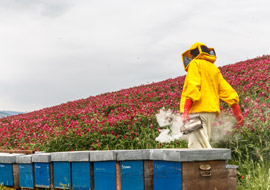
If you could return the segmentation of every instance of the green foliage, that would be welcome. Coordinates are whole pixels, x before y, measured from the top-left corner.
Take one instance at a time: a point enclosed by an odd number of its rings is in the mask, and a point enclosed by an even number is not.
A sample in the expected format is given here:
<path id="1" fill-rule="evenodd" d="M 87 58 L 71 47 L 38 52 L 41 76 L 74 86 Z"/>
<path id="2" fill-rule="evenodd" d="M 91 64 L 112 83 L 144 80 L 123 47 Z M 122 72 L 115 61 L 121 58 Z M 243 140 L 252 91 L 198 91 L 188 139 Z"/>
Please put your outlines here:
<path id="1" fill-rule="evenodd" d="M 231 149 L 232 153 L 232 158 L 229 162 L 232 164 L 239 166 L 238 171 L 238 189 L 266 190 L 270 189 L 270 123 L 269 107 L 263 104 L 266 100 L 255 97 L 247 98 L 245 103 L 244 100 L 242 104 L 244 108 L 243 114 L 245 119 L 243 127 L 236 127 L 232 132 L 230 136 L 228 136 L 227 140 L 220 143 L 215 146 L 217 147 L 225 147 Z"/>
<path id="2" fill-rule="evenodd" d="M 76 151 L 85 150 L 85 147 L 90 147 L 91 150 L 99 150 L 140 149 L 170 148 L 187 148 L 187 142 L 182 140 L 175 140 L 174 142 L 166 143 L 160 143 L 154 140 L 159 134 L 158 128 L 159 128 L 158 124 L 155 117 L 138 116 L 134 121 L 133 125 L 127 126 L 125 121 L 121 121 L 116 124 L 118 125 L 114 127 L 108 126 L 105 122 L 102 128 L 94 130 L 90 130 L 89 126 L 84 126 L 86 129 L 89 128 L 89 133 L 81 133 L 77 134 L 77 132 L 73 130 L 69 130 L 68 133 L 63 134 L 56 137 L 51 140 L 46 142 L 42 144 L 35 144 L 40 150 L 48 152 L 63 151 L 69 151 L 71 150 Z"/>
<path id="3" fill-rule="evenodd" d="M 242 190 L 248 190 L 246 189 L 255 190 L 270 190 L 270 166 L 269 162 L 265 162 L 262 158 L 259 162 L 254 162 L 253 160 L 249 159 L 248 159 L 244 162 L 240 163 L 240 171 L 241 171 L 245 170 L 245 172 L 241 172 L 240 176 L 238 178 L 238 185 L 237 189 Z"/>
<path id="4" fill-rule="evenodd" d="M 6 190 L 6 188 L 1 182 L 0 186 L 0 190 Z"/>

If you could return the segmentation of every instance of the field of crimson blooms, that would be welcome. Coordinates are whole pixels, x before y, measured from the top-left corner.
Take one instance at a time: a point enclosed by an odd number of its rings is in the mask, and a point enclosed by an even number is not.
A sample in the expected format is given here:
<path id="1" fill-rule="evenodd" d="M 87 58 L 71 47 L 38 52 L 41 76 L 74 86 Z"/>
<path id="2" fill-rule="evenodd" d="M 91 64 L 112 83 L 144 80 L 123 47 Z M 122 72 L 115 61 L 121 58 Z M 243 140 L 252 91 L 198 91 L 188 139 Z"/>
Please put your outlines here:
<path id="1" fill-rule="evenodd" d="M 156 120 L 155 115 L 162 107 L 169 108 L 179 113 L 179 102 L 185 76 L 181 76 L 173 79 L 169 79 L 164 81 L 103 94 L 97 96 L 66 103 L 56 106 L 25 114 L 4 118 L 0 120 L 0 145 L 1 149 L 20 149 L 24 150 L 31 149 L 49 151 L 84 150 L 127 149 L 159 148 L 168 147 L 185 147 L 186 143 L 179 140 L 169 144 L 160 144 L 154 140 L 159 134 L 159 127 Z M 242 111 L 244 118 L 244 126 L 238 129 L 237 133 L 247 134 L 251 133 L 255 134 L 263 132 L 269 135 L 269 108 L 270 104 L 269 100 L 270 72 L 270 56 L 263 56 L 257 58 L 244 61 L 233 64 L 220 67 L 223 76 L 239 94 Z M 221 108 L 222 112 L 231 114 L 231 109 L 221 101 Z M 269 142 L 260 142 L 267 145 L 267 150 L 256 150 L 269 152 Z"/>
<path id="2" fill-rule="evenodd" d="M 25 114 L 0 119 L 0 149 L 44 150 L 48 152 L 59 151 L 127 149 L 163 148 L 186 147 L 187 143 L 181 140 L 176 140 L 170 143 L 159 143 L 154 140 L 159 134 L 159 127 L 155 115 L 163 107 L 179 113 L 179 102 L 185 78 L 185 76 L 181 76 L 173 79 L 169 79 L 164 81 L 103 94 L 97 96 L 66 103 L 56 106 Z M 232 132 L 224 134 L 225 140 L 214 146 L 217 147 L 230 148 L 232 151 L 232 158 L 231 163 L 239 166 L 238 177 L 240 184 L 239 189 L 245 189 L 249 188 L 256 189 L 263 189 L 260 184 L 270 185 L 270 97 L 269 93 L 270 83 L 270 56 L 264 56 L 220 67 L 223 76 L 239 94 L 240 104 L 244 118 L 244 124 L 240 127 L 235 126 Z M 222 114 L 232 115 L 232 110 L 222 101 L 220 105 Z M 258 186 L 253 187 L 254 184 Z"/>

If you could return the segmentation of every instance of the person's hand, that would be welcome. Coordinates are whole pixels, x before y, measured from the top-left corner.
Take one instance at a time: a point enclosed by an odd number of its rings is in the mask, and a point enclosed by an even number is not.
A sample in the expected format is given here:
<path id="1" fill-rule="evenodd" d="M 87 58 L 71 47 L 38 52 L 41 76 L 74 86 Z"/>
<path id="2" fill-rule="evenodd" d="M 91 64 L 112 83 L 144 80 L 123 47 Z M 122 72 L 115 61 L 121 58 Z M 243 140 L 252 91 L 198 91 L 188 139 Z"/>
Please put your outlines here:
<path id="1" fill-rule="evenodd" d="M 239 125 L 240 127 L 243 123 L 243 116 L 242 116 L 239 104 L 234 104 L 232 107 L 234 115 L 236 119 L 238 127 Z"/>
<path id="2" fill-rule="evenodd" d="M 184 112 L 182 115 L 182 122 L 185 123 L 189 121 L 189 113 L 188 112 Z"/>
<path id="3" fill-rule="evenodd" d="M 186 99 L 184 109 L 184 111 L 182 115 L 182 122 L 185 123 L 189 121 L 189 112 L 192 106 L 193 102 L 191 99 Z"/>

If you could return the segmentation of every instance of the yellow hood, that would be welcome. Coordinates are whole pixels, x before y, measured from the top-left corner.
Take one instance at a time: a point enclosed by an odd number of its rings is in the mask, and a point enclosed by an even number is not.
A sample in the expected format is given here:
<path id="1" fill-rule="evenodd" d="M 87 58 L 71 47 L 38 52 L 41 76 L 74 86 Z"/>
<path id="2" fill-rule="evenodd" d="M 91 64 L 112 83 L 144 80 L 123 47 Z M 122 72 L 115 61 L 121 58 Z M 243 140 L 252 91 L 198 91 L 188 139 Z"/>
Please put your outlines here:
<path id="1" fill-rule="evenodd" d="M 212 63 L 214 63 L 216 60 L 216 55 L 214 49 L 215 48 L 207 48 L 209 49 L 209 53 L 203 52 L 201 47 L 204 46 L 208 47 L 206 45 L 200 42 L 197 42 L 191 46 L 191 48 L 183 53 L 182 56 L 183 64 L 186 72 L 188 69 L 189 63 L 194 59 L 203 59 L 208 61 Z M 191 51 L 196 49 L 197 48 L 198 48 L 199 54 L 195 57 L 194 58 L 191 54 Z"/>

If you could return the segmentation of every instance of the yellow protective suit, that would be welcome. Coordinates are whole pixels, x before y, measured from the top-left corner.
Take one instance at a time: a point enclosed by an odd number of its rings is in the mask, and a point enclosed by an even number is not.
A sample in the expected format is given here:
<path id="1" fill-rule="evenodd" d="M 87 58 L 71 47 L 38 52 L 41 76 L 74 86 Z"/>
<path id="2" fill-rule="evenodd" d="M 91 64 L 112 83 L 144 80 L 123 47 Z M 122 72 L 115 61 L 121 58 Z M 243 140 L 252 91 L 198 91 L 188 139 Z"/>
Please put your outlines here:
<path id="1" fill-rule="evenodd" d="M 189 113 L 208 112 L 220 114 L 220 110 L 219 99 L 225 102 L 230 106 L 239 102 L 239 98 L 236 92 L 226 81 L 223 77 L 219 69 L 213 64 L 216 60 L 215 53 L 206 53 L 201 51 L 201 46 L 206 46 L 202 43 L 197 42 L 188 50 L 182 54 L 184 66 L 187 73 L 181 97 L 180 106 L 180 110 L 182 114 L 184 111 L 184 107 L 186 99 L 192 99 L 193 103 Z M 199 48 L 199 53 L 194 59 L 191 55 L 190 51 L 196 48 Z M 214 48 L 209 48 L 210 52 L 214 52 Z"/>

